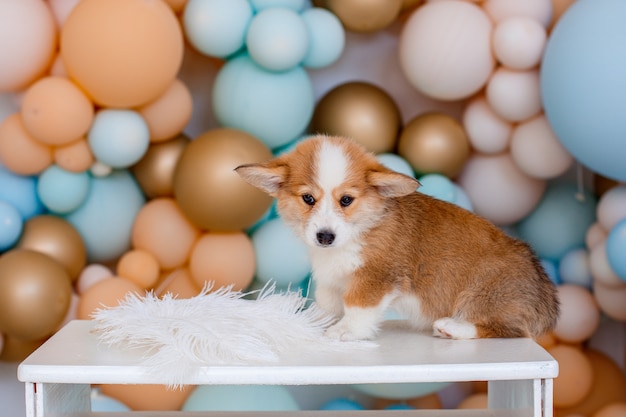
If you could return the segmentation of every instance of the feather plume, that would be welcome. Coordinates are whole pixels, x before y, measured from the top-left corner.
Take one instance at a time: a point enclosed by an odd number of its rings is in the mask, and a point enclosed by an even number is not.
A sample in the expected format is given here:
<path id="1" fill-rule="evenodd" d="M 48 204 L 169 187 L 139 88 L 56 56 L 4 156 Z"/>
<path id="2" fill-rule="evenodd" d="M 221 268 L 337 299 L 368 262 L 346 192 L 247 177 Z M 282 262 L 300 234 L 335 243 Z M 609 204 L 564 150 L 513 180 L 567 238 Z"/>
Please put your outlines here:
<path id="1" fill-rule="evenodd" d="M 187 299 L 179 299 L 168 293 L 160 298 L 151 291 L 142 296 L 130 292 L 118 306 L 99 309 L 92 316 L 95 321 L 94 331 L 101 342 L 112 347 L 142 351 L 145 364 L 157 374 L 169 376 L 169 387 L 180 387 L 188 374 L 201 366 L 277 361 L 282 352 L 307 349 L 311 351 L 330 350 L 340 351 L 352 347 L 371 346 L 375 344 L 366 342 L 340 342 L 324 336 L 324 329 L 335 320 L 314 303 L 306 307 L 307 299 L 298 292 L 290 291 L 279 293 L 272 283 L 259 290 L 250 292 L 232 291 L 232 287 L 224 287 L 212 292 L 209 284 L 197 296 Z"/>

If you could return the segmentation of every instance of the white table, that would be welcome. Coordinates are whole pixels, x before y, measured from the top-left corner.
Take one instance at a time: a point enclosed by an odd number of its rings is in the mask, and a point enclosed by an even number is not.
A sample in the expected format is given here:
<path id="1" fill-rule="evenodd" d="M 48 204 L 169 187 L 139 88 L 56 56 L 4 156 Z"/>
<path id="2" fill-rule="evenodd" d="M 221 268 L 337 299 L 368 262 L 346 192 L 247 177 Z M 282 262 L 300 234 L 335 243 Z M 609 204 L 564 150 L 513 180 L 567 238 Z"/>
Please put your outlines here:
<path id="1" fill-rule="evenodd" d="M 553 380 L 558 374 L 558 364 L 545 350 L 530 339 L 489 339 L 460 341 L 440 339 L 424 334 L 395 329 L 384 329 L 378 339 L 379 347 L 354 351 L 323 353 L 314 356 L 302 357 L 295 353 L 282 356 L 279 362 L 228 366 L 209 366 L 198 368 L 185 382 L 191 385 L 216 384 L 233 385 L 292 385 L 488 381 L 489 410 L 478 410 L 337 411 L 331 414 L 344 416 L 363 415 L 424 416 L 455 417 L 484 416 L 515 416 L 552 417 L 552 405 Z M 25 383 L 27 417 L 74 416 L 100 416 L 109 414 L 90 412 L 90 384 L 165 384 L 166 380 L 161 380 L 142 365 L 140 353 L 107 348 L 90 331 L 93 323 L 87 321 L 73 321 L 58 332 L 18 366 L 18 379 Z M 318 416 L 330 412 L 318 411 L 298 411 L 300 412 L 258 413 L 262 415 L 298 415 L 304 417 Z M 186 415 L 181 412 L 149 412 L 150 416 L 170 417 Z M 208 412 L 199 415 L 227 415 L 233 417 L 244 416 L 250 413 Z M 130 417 L 142 413 L 115 413 L 116 417 Z"/>

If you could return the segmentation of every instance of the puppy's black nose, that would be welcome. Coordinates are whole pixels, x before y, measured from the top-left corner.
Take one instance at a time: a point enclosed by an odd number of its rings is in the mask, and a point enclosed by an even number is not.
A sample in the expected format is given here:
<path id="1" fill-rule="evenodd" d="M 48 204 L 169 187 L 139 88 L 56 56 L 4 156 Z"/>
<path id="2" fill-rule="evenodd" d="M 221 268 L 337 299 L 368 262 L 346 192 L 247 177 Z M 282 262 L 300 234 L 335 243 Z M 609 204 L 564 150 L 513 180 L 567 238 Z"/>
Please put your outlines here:
<path id="1" fill-rule="evenodd" d="M 329 246 L 334 242 L 335 238 L 335 234 L 332 232 L 328 230 L 322 230 L 317 233 L 316 237 L 318 242 L 321 246 Z"/>

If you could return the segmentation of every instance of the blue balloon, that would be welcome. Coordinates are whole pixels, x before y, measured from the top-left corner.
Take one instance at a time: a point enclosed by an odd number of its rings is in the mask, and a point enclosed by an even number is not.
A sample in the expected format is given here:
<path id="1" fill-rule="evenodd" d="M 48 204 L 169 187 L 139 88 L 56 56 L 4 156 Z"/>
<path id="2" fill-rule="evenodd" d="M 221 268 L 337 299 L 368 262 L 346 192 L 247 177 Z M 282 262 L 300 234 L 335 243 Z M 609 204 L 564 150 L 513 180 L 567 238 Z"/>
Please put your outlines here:
<path id="1" fill-rule="evenodd" d="M 445 176 L 440 174 L 428 174 L 419 178 L 421 185 L 418 189 L 418 191 L 438 199 L 449 202 L 454 202 L 456 198 L 456 188 L 453 182 Z"/>
<path id="2" fill-rule="evenodd" d="M 612 228 L 608 235 L 606 242 L 606 251 L 609 264 L 617 276 L 624 281 L 626 281 L 626 219 L 623 219 Z"/>
<path id="3" fill-rule="evenodd" d="M 541 82 L 541 92 L 545 114 L 554 132 L 566 149 L 579 161 L 597 173 L 621 181 L 626 181 L 626 119 L 621 111 L 626 93 L 626 55 L 623 48 L 626 43 L 626 3 L 622 0 L 580 0 L 573 3 L 559 19 L 549 37 L 542 61 L 540 78 Z"/>
<path id="4" fill-rule="evenodd" d="M 346 398 L 338 398 L 329 401 L 323 404 L 320 408 L 320 410 L 329 411 L 338 411 L 343 410 L 341 411 L 352 410 L 364 410 L 364 407 L 356 401 Z"/>
<path id="5" fill-rule="evenodd" d="M 436 392 L 451 384 L 447 382 L 425 382 L 421 383 L 405 383 L 383 384 L 357 384 L 352 386 L 355 390 L 374 397 L 399 400 L 404 400 L 429 394 Z"/>
<path id="6" fill-rule="evenodd" d="M 268 8 L 287 8 L 296 11 L 301 11 L 306 5 L 306 0 L 248 0 L 252 6 L 257 12 Z"/>
<path id="7" fill-rule="evenodd" d="M 87 172 L 78 173 L 67 171 L 56 165 L 52 165 L 40 174 L 37 190 L 41 201 L 51 212 L 61 214 L 68 213 L 78 208 L 83 202 L 87 196 L 89 190 L 90 178 Z"/>
<path id="8" fill-rule="evenodd" d="M 321 68 L 330 65 L 338 60 L 344 50 L 345 42 L 345 32 L 342 24 L 338 17 L 328 10 L 320 7 L 315 7 L 304 11 L 301 15 L 308 29 L 310 36 L 309 49 L 302 63 L 302 65 L 308 68 Z"/>
<path id="9" fill-rule="evenodd" d="M 398 404 L 393 404 L 386 407 L 385 406 L 385 410 L 412 410 L 416 408 L 404 403 L 396 403 Z"/>
<path id="10" fill-rule="evenodd" d="M 576 248 L 568 252 L 561 258 L 558 266 L 559 274 L 562 283 L 578 285 L 590 289 L 592 288 L 592 283 L 593 279 L 591 274 L 589 262 L 589 252 L 583 248 Z"/>
<path id="11" fill-rule="evenodd" d="M 12 204 L 20 213 L 23 219 L 26 220 L 36 215 L 41 214 L 46 210 L 38 197 L 37 190 L 38 177 L 27 176 L 23 176 L 15 174 L 0 165 L 0 199 Z"/>
<path id="12" fill-rule="evenodd" d="M 541 259 L 540 262 L 546 273 L 552 282 L 556 285 L 561 285 L 561 280 L 558 271 L 557 264 L 549 259 Z"/>
<path id="13" fill-rule="evenodd" d="M 235 386 L 225 385 L 203 385 L 196 388 L 187 399 L 182 407 L 182 411 L 299 411 L 299 406 L 289 391 L 283 386 L 262 385 L 258 386 L 252 385 L 239 385 Z"/>
<path id="14" fill-rule="evenodd" d="M 584 246 L 587 230 L 595 220 L 597 202 L 593 195 L 585 191 L 580 199 L 579 188 L 574 184 L 562 182 L 555 182 L 548 186 L 540 202 L 531 213 L 517 224 L 517 230 L 519 237 L 531 245 L 539 257 L 557 261 L 572 249 Z"/>
<path id="15" fill-rule="evenodd" d="M 23 228 L 24 221 L 20 213 L 15 206 L 8 202 L 0 200 L 0 253 L 13 247 L 20 238 Z"/>
<path id="16" fill-rule="evenodd" d="M 126 412 L 131 411 L 129 407 L 117 400 L 108 396 L 100 394 L 92 395 L 91 400 L 91 412 Z"/>
<path id="17" fill-rule="evenodd" d="M 306 71 L 299 66 L 285 72 L 270 72 L 260 67 L 245 53 L 229 60 L 218 73 L 214 83 L 212 100 L 214 113 L 218 121 L 224 126 L 242 130 L 256 137 L 271 149 L 279 147 L 300 136 L 306 129 L 312 117 L 314 108 L 314 95 L 312 83 Z"/>
<path id="18" fill-rule="evenodd" d="M 412 167 L 406 159 L 394 153 L 383 153 L 377 155 L 378 161 L 387 168 L 392 170 L 403 174 L 408 176 L 415 177 L 415 173 Z"/>
<path id="19" fill-rule="evenodd" d="M 457 184 L 453 183 L 455 187 L 455 197 L 453 203 L 469 211 L 473 211 L 473 205 L 468 195 L 462 187 Z"/>
<path id="20" fill-rule="evenodd" d="M 132 175 L 125 170 L 117 170 L 105 177 L 92 177 L 89 192 L 84 202 L 79 208 L 65 216 L 66 220 L 75 227 L 83 239 L 86 249 L 89 262 L 107 262 L 118 258 L 124 253 L 130 249 L 132 228 L 136 215 L 145 203 L 145 199 L 139 186 L 135 181 Z"/>

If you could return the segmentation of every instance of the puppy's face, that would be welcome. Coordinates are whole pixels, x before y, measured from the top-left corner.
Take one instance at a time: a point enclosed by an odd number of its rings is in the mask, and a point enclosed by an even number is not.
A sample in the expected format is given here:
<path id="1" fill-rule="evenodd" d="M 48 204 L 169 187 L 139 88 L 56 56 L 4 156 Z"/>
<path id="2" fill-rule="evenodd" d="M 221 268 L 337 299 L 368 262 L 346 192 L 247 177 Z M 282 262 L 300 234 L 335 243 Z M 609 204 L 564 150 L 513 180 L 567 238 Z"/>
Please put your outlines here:
<path id="1" fill-rule="evenodd" d="M 348 139 L 319 136 L 304 141 L 291 152 L 263 164 L 244 165 L 236 169 L 244 180 L 277 198 L 279 212 L 286 223 L 290 225 L 304 242 L 311 246 L 324 247 L 340 247 L 359 238 L 361 234 L 375 225 L 381 217 L 386 206 L 386 199 L 414 192 L 419 184 L 415 179 L 391 171 L 381 165 L 373 155 L 366 152 L 358 145 Z"/>

